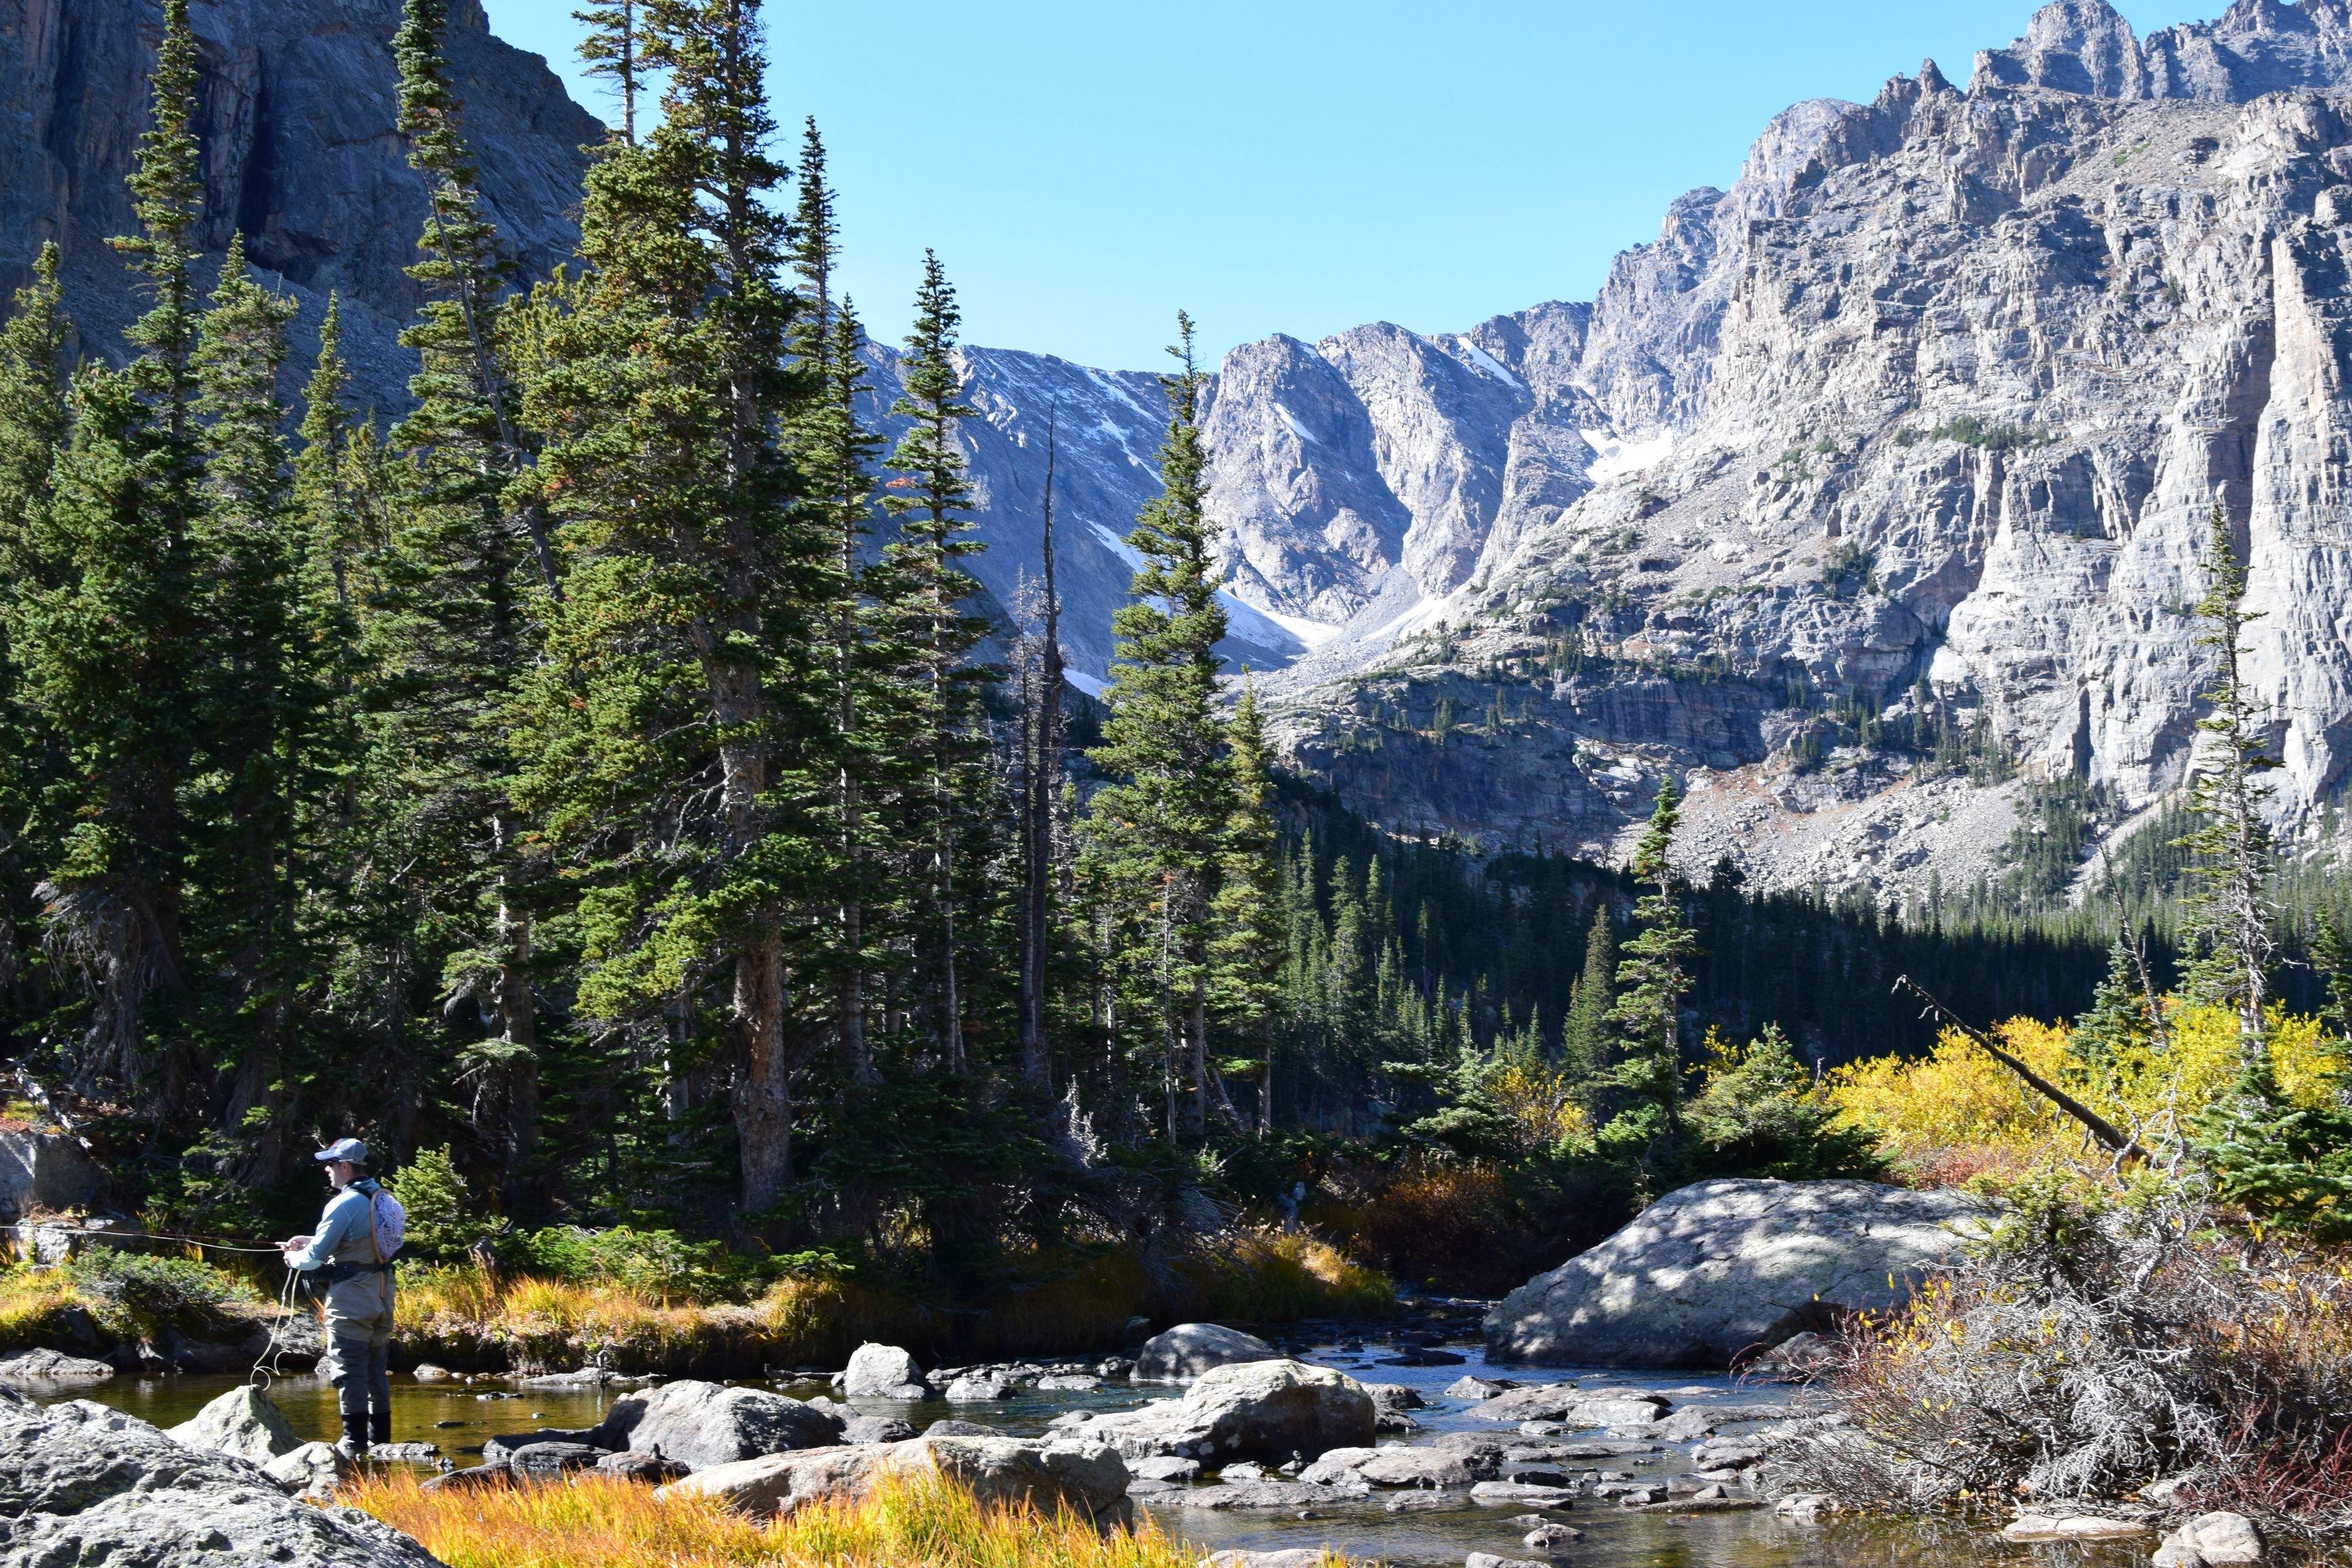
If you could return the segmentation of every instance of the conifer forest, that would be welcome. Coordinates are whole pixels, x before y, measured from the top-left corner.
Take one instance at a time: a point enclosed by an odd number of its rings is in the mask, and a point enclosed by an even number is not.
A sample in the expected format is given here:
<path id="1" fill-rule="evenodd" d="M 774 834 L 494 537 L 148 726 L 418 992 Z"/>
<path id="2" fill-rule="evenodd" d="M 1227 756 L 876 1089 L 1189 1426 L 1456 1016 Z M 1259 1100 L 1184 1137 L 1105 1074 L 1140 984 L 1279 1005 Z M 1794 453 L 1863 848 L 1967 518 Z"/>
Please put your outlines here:
<path id="1" fill-rule="evenodd" d="M 1403 1277 L 1501 1288 L 1528 1272 L 1502 1234 L 1559 1250 L 1604 1237 L 1656 1194 L 1701 1176 L 1881 1174 L 1890 1156 L 1821 1091 L 1856 1062 L 1935 1049 L 1947 1022 L 2084 1016 L 2132 1033 L 2132 1006 L 2179 987 L 2262 1019 L 2273 1005 L 2347 1024 L 2337 881 L 2243 836 L 2245 800 L 2200 794 L 2080 899 L 2082 786 L 2038 785 L 2005 877 L 1894 909 L 1835 892 L 1750 891 L 1735 866 L 1688 864 L 1670 777 L 1626 866 L 1386 833 L 1276 763 L 1252 681 L 1228 663 L 1192 322 L 1173 316 L 1156 499 L 1120 526 L 1139 562 L 1099 699 L 1067 679 L 1059 637 L 1049 454 L 1045 545 L 1015 604 L 977 597 L 956 284 L 927 257 L 896 381 L 877 388 L 866 322 L 835 276 L 843 235 L 818 125 L 777 122 L 754 11 L 728 0 L 603 0 L 586 49 L 623 109 L 580 191 L 578 255 L 552 276 L 524 276 L 486 211 L 443 52 L 449 0 L 408 0 L 396 40 L 402 142 L 432 191 L 411 274 L 429 298 L 402 338 L 418 365 L 397 415 L 359 404 L 331 309 L 314 356 L 296 354 L 289 301 L 257 281 L 239 246 L 200 255 L 194 51 L 184 0 L 169 0 L 120 257 L 143 291 L 129 363 L 74 363 L 54 247 L 0 328 L 0 1052 L 32 1087 L 78 1102 L 140 1213 L 205 1235 L 259 1236 L 315 1206 L 314 1148 L 352 1133 L 443 1181 L 450 1241 L 619 1226 L 882 1272 L 951 1300 L 996 1288 L 1021 1261 L 1265 1215 L 1304 1180 L 1363 1196 L 1473 1172 L 1507 1215 L 1472 1262 L 1431 1237 L 1355 1237 Z M 2222 684 L 2239 784 L 2263 760 Z M 2211 622 L 2232 638 L 2224 536 Z M 1980 765 L 1947 734 L 1918 765 Z"/>

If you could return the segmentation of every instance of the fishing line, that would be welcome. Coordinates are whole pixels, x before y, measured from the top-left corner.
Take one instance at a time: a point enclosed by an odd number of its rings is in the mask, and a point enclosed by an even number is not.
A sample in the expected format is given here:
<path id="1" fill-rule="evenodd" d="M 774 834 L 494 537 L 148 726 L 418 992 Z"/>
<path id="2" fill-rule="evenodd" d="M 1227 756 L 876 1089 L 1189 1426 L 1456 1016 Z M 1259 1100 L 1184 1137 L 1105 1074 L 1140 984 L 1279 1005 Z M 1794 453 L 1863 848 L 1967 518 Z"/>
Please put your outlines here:
<path id="1" fill-rule="evenodd" d="M 251 1246 L 221 1242 L 190 1237 L 158 1233 L 130 1232 L 102 1227 L 77 1227 L 36 1221 L 23 1223 L 15 1227 L 19 1233 L 49 1231 L 70 1235 L 92 1236 L 114 1239 L 147 1239 L 184 1244 L 216 1250 L 260 1255 L 276 1255 L 282 1251 L 278 1246 Z"/>

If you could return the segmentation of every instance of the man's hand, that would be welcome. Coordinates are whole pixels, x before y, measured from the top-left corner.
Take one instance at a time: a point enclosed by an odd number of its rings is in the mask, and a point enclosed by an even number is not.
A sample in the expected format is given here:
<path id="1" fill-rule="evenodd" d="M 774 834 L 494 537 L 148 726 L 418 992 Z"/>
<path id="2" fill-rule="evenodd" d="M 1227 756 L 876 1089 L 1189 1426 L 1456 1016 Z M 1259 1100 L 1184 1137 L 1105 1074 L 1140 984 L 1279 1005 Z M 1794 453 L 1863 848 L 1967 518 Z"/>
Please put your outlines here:
<path id="1" fill-rule="evenodd" d="M 289 1238 L 278 1245 L 282 1256 L 308 1247 L 312 1238 L 308 1234 Z"/>

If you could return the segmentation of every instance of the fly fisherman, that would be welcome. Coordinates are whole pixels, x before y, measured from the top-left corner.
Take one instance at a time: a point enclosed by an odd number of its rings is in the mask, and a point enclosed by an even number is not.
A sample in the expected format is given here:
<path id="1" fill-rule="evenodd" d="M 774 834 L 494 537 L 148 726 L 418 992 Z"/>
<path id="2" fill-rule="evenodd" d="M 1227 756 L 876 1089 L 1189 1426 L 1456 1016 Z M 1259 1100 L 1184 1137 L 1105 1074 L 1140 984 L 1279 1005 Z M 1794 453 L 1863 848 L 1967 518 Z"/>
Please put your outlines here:
<path id="1" fill-rule="evenodd" d="M 320 1274 L 325 1284 L 325 1317 L 331 1381 L 338 1393 L 343 1447 L 352 1458 L 364 1458 L 372 1445 L 392 1439 L 387 1352 L 394 1321 L 394 1258 L 404 1237 L 404 1212 L 367 1172 L 368 1151 L 362 1142 L 346 1137 L 314 1155 L 335 1190 L 315 1234 L 281 1242 L 281 1255 L 289 1270 Z"/>

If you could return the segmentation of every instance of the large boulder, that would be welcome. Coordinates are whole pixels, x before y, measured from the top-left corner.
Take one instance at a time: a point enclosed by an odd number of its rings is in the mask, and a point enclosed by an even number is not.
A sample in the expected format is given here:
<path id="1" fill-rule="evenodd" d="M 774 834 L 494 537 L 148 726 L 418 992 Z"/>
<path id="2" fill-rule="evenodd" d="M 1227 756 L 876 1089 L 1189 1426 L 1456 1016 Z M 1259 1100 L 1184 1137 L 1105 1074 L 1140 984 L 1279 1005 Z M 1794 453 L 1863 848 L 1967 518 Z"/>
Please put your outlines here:
<path id="1" fill-rule="evenodd" d="M 235 1456 L 262 1466 L 302 1446 L 277 1405 L 257 1387 L 247 1385 L 229 1391 L 208 1403 L 192 1419 L 168 1429 L 167 1436 L 190 1447 Z"/>
<path id="2" fill-rule="evenodd" d="M 1217 1367 L 1203 1374 L 1180 1399 L 1157 1402 L 1137 1410 L 1103 1415 L 1072 1429 L 1076 1434 L 1110 1443 L 1127 1457 L 1180 1456 L 1224 1464 L 1245 1458 L 1284 1462 L 1297 1455 L 1310 1461 L 1336 1447 L 1371 1447 L 1376 1431 L 1376 1406 L 1363 1386 L 1341 1373 L 1289 1360 L 1276 1359 Z"/>
<path id="3" fill-rule="evenodd" d="M 970 1489 L 985 1504 L 1026 1504 L 1049 1514 L 1063 1507 L 1100 1525 L 1131 1521 L 1128 1469 L 1119 1455 L 1105 1444 L 1081 1441 L 926 1436 L 899 1443 L 825 1448 L 778 1454 L 699 1471 L 663 1490 L 720 1499 L 735 1510 L 761 1518 L 783 1516 L 821 1499 L 860 1496 L 885 1476 L 943 1476 Z"/>
<path id="4" fill-rule="evenodd" d="M 1607 1240 L 1509 1294 L 1485 1320 L 1490 1355 L 1498 1360 L 1719 1369 L 1853 1310 L 1884 1310 L 1904 1303 L 1927 1270 L 1951 1258 L 1993 1215 L 1990 1204 L 1958 1193 L 1904 1189 L 1860 1181 L 1789 1182 L 1759 1179 L 1707 1181 L 1670 1193 Z"/>
<path id="5" fill-rule="evenodd" d="M 684 1379 L 614 1402 L 589 1440 L 607 1450 L 655 1453 L 695 1471 L 780 1452 L 833 1446 L 841 1441 L 839 1418 L 790 1397 L 761 1390 Z"/>
<path id="6" fill-rule="evenodd" d="M 31 1213 L 58 1214 L 83 1211 L 95 1205 L 106 1189 L 107 1173 L 75 1137 L 60 1133 L 28 1131 L 0 1131 L 0 1221 L 14 1222 Z"/>
<path id="7" fill-rule="evenodd" d="M 246 1460 L 192 1448 L 136 1417 L 83 1400 L 46 1406 L 0 1389 L 0 1562 L 15 1564 L 106 1564 L 108 1568 L 180 1568 L 195 1563 L 268 1563 L 273 1568 L 437 1568 L 437 1562 L 415 1542 L 353 1510 L 299 1501 L 262 1470 Z"/>
<path id="8" fill-rule="evenodd" d="M 1275 1359 L 1279 1353 L 1271 1344 L 1246 1333 L 1215 1324 L 1182 1323 L 1146 1341 L 1140 1350 L 1131 1376 L 1137 1382 L 1188 1382 L 1221 1365 Z"/>
<path id="9" fill-rule="evenodd" d="M 843 1377 L 842 1397 L 852 1400 L 922 1400 L 930 1394 L 913 1355 L 902 1348 L 867 1342 L 852 1354 Z"/>

